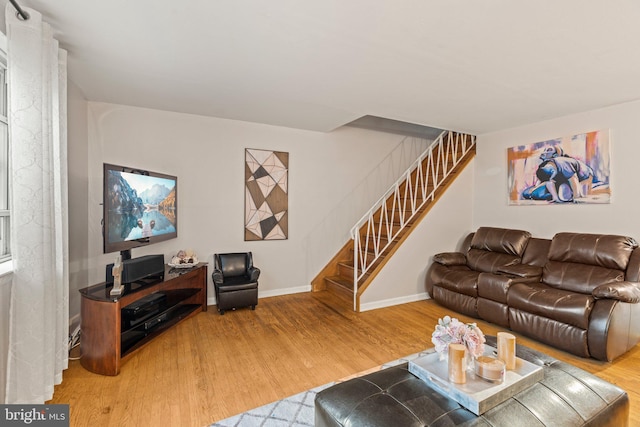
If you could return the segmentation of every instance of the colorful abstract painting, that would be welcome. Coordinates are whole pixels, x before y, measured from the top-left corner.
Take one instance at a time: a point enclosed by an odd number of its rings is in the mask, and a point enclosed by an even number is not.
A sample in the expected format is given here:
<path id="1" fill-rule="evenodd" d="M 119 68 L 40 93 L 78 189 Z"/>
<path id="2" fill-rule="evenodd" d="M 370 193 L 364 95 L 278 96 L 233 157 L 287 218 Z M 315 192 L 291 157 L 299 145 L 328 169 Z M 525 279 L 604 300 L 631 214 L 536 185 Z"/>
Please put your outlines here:
<path id="1" fill-rule="evenodd" d="M 289 154 L 285 152 L 251 149 L 245 149 L 245 241 L 272 240 L 284 240 L 288 238 L 288 178 Z"/>
<path id="2" fill-rule="evenodd" d="M 597 204 L 610 203 L 611 194 L 610 181 L 610 150 L 608 129 L 585 133 L 509 148 L 507 149 L 509 205 L 585 203 Z"/>

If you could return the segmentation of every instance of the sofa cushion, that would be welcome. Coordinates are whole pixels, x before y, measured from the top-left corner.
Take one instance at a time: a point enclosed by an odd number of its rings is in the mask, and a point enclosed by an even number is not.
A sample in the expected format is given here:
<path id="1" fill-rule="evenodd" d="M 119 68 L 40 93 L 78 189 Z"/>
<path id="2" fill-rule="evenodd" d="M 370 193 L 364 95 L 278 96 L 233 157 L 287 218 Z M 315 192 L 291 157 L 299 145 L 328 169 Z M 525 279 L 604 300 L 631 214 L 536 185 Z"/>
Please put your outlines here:
<path id="1" fill-rule="evenodd" d="M 625 272 L 625 280 L 632 282 L 640 282 L 640 248 L 637 248 L 632 251 L 627 268 Z"/>
<path id="2" fill-rule="evenodd" d="M 252 289 L 257 289 L 259 283 L 255 282 L 250 282 L 247 277 L 235 276 L 225 280 L 224 282 L 218 285 L 218 293 L 233 292 Z"/>
<path id="3" fill-rule="evenodd" d="M 521 230 L 508 229 L 488 227 L 480 227 L 475 233 L 471 241 L 471 249 L 476 249 L 486 251 L 496 252 L 505 254 L 514 255 L 520 258 L 524 252 L 529 240 L 532 236 L 529 232 Z"/>
<path id="4" fill-rule="evenodd" d="M 509 307 L 560 322 L 578 327 L 582 329 L 588 329 L 589 323 L 589 319 L 594 303 L 594 297 L 592 296 L 550 287 L 540 283 L 516 283 L 511 286 L 508 293 L 507 299 Z"/>
<path id="5" fill-rule="evenodd" d="M 484 298 L 494 301 L 507 304 L 507 294 L 510 287 L 514 282 L 515 278 L 504 275 L 485 273 L 481 273 L 478 278 L 478 296 Z"/>
<path id="6" fill-rule="evenodd" d="M 610 269 L 626 270 L 632 251 L 638 246 L 637 242 L 632 238 L 623 236 L 576 233 L 558 233 L 553 237 L 549 251 L 549 260 L 561 262 L 571 262 L 598 266 Z"/>
<path id="7" fill-rule="evenodd" d="M 569 324 L 552 319 L 529 313 L 525 311 L 509 307 L 509 328 L 524 335 L 579 356 L 584 357 L 591 357 L 588 342 L 588 330 L 583 329 Z"/>
<path id="8" fill-rule="evenodd" d="M 480 273 L 477 282 L 477 294 L 479 297 L 506 304 L 508 292 L 511 286 L 515 283 L 536 283 L 540 281 L 540 274 L 533 274 L 537 271 L 538 273 L 542 270 L 538 267 L 525 266 L 520 264 L 511 267 L 511 271 L 515 271 L 515 266 L 528 267 L 535 270 L 529 275 L 524 274 L 527 268 L 522 269 L 523 276 L 519 276 L 503 274 Z"/>
<path id="9" fill-rule="evenodd" d="M 534 238 L 532 237 L 529 241 L 527 245 L 526 249 L 522 256 L 522 263 L 533 266 L 542 267 L 544 266 L 548 259 L 548 254 L 551 241 L 550 239 Z"/>
<path id="10" fill-rule="evenodd" d="M 542 282 L 550 286 L 560 289 L 591 295 L 594 289 L 603 284 L 624 280 L 624 273 L 623 271 L 596 266 L 569 262 L 565 262 L 549 261 L 543 269 L 543 273 Z"/>
<path id="11" fill-rule="evenodd" d="M 485 298 L 479 297 L 476 304 L 478 315 L 483 320 L 496 324 L 505 328 L 509 328 L 509 314 L 508 310 L 509 308 L 507 304 L 490 300 Z"/>
<path id="12" fill-rule="evenodd" d="M 466 295 L 446 289 L 442 287 L 437 286 L 433 288 L 433 298 L 441 305 L 464 315 L 478 318 L 477 305 L 477 298 Z"/>
<path id="13" fill-rule="evenodd" d="M 440 287 L 459 293 L 474 297 L 478 296 L 477 289 L 477 282 L 479 274 L 477 271 L 467 270 L 450 270 L 442 276 L 441 282 L 439 284 Z"/>

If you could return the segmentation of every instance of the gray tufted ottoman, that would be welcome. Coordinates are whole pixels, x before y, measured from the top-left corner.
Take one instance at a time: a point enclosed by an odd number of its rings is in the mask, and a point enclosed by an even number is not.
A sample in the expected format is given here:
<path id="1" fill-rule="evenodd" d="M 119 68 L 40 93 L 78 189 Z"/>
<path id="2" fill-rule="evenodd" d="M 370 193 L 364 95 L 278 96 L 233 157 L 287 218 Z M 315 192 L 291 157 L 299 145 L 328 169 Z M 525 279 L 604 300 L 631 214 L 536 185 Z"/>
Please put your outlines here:
<path id="1" fill-rule="evenodd" d="M 581 369 L 525 347 L 517 345 L 517 353 L 519 357 L 544 367 L 544 379 L 481 415 L 476 416 L 453 400 L 444 396 L 410 373 L 406 364 L 386 369 L 337 384 L 318 393 L 315 400 L 315 426 L 387 426 L 392 427 L 415 426 L 484 426 L 488 427 L 569 426 L 629 426 L 629 401 L 625 391 Z M 495 346 L 495 337 L 487 337 L 487 343 Z"/>

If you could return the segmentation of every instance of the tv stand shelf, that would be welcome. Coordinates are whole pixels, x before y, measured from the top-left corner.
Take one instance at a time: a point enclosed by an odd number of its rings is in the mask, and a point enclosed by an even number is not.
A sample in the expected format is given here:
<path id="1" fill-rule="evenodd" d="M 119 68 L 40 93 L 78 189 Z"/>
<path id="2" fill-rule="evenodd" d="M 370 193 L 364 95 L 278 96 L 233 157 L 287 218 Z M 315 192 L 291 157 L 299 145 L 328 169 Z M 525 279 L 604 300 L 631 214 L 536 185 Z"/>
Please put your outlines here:
<path id="1" fill-rule="evenodd" d="M 121 364 L 138 349 L 151 341 L 160 334 L 185 319 L 207 309 L 207 263 L 200 263 L 191 269 L 176 269 L 165 266 L 164 277 L 140 281 L 125 285 L 125 290 L 122 295 L 114 297 L 109 294 L 113 284 L 101 283 L 81 289 L 81 365 L 89 371 L 104 375 L 117 375 L 120 371 Z"/>

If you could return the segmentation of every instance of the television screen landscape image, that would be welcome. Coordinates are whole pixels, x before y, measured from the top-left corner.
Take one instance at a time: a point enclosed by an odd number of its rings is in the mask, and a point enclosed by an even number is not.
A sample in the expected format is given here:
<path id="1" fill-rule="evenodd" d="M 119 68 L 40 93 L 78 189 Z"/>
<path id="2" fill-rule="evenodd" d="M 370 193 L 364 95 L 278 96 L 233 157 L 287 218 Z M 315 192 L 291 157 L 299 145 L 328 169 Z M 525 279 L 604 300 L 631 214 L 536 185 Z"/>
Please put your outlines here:
<path id="1" fill-rule="evenodd" d="M 127 251 L 134 247 L 145 245 L 177 237 L 177 177 L 153 172 L 145 171 L 114 165 L 104 164 L 104 252 Z"/>

